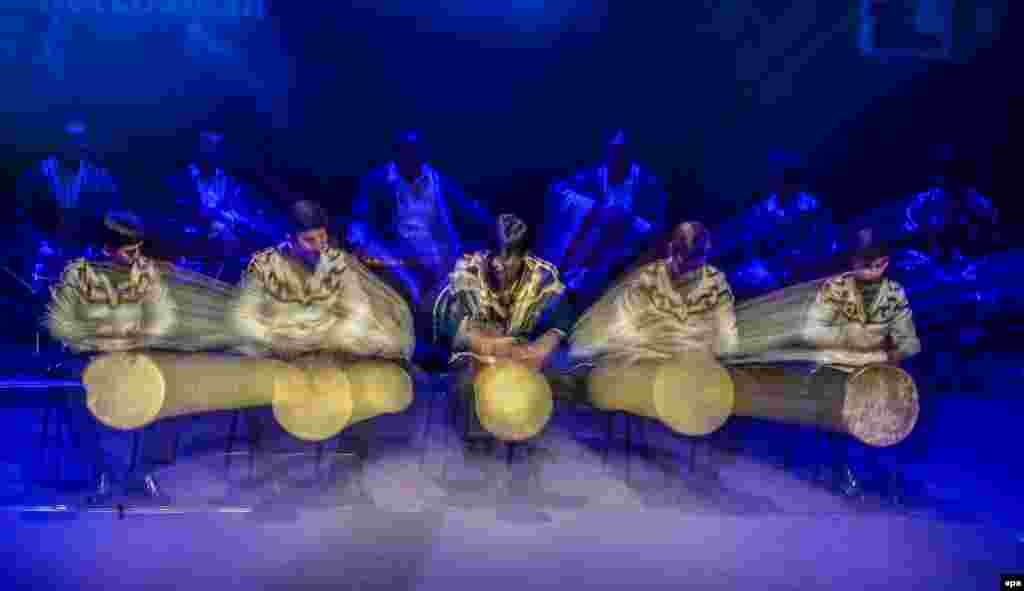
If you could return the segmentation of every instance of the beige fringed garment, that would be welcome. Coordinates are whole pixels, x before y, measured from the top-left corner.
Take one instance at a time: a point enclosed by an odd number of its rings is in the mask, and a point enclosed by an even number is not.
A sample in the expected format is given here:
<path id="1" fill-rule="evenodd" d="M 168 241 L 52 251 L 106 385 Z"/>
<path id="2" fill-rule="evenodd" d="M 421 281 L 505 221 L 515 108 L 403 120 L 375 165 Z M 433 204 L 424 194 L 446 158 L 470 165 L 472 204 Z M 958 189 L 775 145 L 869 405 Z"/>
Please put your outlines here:
<path id="1" fill-rule="evenodd" d="M 436 301 L 434 312 L 435 334 L 448 333 L 453 337 L 453 349 L 457 351 L 468 349 L 467 330 L 477 324 L 499 329 L 502 335 L 529 337 L 535 330 L 546 308 L 566 291 L 560 279 L 557 268 L 549 262 L 529 254 L 523 258 L 524 269 L 518 281 L 505 294 L 499 294 L 487 279 L 487 262 L 490 256 L 488 250 L 462 255 L 449 275 L 448 282 Z M 464 307 L 455 304 L 462 302 Z"/>
<path id="2" fill-rule="evenodd" d="M 412 314 L 408 305 L 399 294 L 380 280 L 354 257 L 340 249 L 332 248 L 322 254 L 316 267 L 311 273 L 302 261 L 281 248 L 269 248 L 254 255 L 249 264 L 230 315 L 231 328 L 242 340 L 239 350 L 248 355 L 293 358 L 312 352 L 328 351 L 357 356 L 407 360 L 411 358 L 415 342 Z"/>
<path id="3" fill-rule="evenodd" d="M 230 285 L 172 265 L 160 264 L 145 257 L 138 257 L 128 266 L 107 262 L 95 262 L 79 259 L 68 264 L 57 284 L 51 288 L 51 300 L 48 308 L 47 325 L 52 336 L 77 352 L 109 352 L 151 348 L 186 351 L 195 351 L 227 347 L 235 340 L 225 330 L 225 315 L 234 292 Z"/>
<path id="4" fill-rule="evenodd" d="M 577 323 L 570 338 L 572 356 L 576 361 L 629 363 L 646 359 L 669 359 L 683 351 L 703 351 L 718 356 L 732 352 L 736 345 L 736 331 L 732 292 L 724 274 L 707 264 L 685 275 L 677 282 L 672 281 L 667 260 L 659 260 L 635 270 L 603 296 Z"/>
<path id="5" fill-rule="evenodd" d="M 740 337 L 740 348 L 728 360 L 733 364 L 751 363 L 808 362 L 848 369 L 887 362 L 887 350 L 893 348 L 903 359 L 920 352 L 920 345 L 912 318 L 912 313 L 904 289 L 897 282 L 885 279 L 874 301 L 865 305 L 851 273 L 840 275 L 787 288 L 737 305 L 737 320 Z"/>

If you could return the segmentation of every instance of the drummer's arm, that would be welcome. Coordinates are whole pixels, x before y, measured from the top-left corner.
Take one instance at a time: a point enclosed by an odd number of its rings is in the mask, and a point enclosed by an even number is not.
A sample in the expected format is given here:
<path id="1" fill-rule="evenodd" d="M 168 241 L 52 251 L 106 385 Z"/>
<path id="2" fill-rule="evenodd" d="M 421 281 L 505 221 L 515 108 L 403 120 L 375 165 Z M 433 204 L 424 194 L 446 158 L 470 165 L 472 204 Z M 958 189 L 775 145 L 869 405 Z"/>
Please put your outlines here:
<path id="1" fill-rule="evenodd" d="M 890 363 L 898 363 L 917 354 L 921 351 L 921 346 L 912 317 L 912 313 L 908 304 L 889 325 L 889 339 L 894 347 L 887 352 L 887 356 Z"/>
<path id="2" fill-rule="evenodd" d="M 541 326 L 543 333 L 529 344 L 521 347 L 519 352 L 521 360 L 530 365 L 542 368 L 551 356 L 567 340 L 573 324 L 573 313 L 572 298 L 571 293 L 562 296 L 552 309 L 546 314 Z"/>
<path id="3" fill-rule="evenodd" d="M 407 260 L 397 259 L 389 257 L 383 257 L 373 256 L 363 251 L 356 251 L 356 256 L 366 267 L 376 269 L 383 268 L 408 266 Z"/>
<path id="4" fill-rule="evenodd" d="M 459 324 L 456 337 L 453 344 L 453 351 L 468 351 L 482 356 L 505 357 L 514 357 L 518 341 L 515 337 L 506 336 L 498 329 L 484 322 L 465 316 Z"/>
<path id="5" fill-rule="evenodd" d="M 652 175 L 646 175 L 643 180 L 643 184 L 640 194 L 640 200 L 634 213 L 636 227 L 650 236 L 655 237 L 661 234 L 665 229 L 664 223 L 668 206 L 668 199 L 667 194 L 658 179 Z"/>
<path id="6" fill-rule="evenodd" d="M 808 346 L 820 349 L 831 349 L 841 346 L 843 328 L 838 324 L 845 321 L 840 318 L 838 311 L 832 304 L 824 301 L 819 294 L 817 301 L 811 306 L 802 337 Z"/>
<path id="7" fill-rule="evenodd" d="M 717 357 L 724 357 L 736 352 L 739 347 L 739 341 L 736 317 L 733 303 L 731 299 L 727 302 L 721 303 L 715 310 L 715 315 L 716 331 L 715 329 L 716 340 L 714 344 L 714 352 Z"/>

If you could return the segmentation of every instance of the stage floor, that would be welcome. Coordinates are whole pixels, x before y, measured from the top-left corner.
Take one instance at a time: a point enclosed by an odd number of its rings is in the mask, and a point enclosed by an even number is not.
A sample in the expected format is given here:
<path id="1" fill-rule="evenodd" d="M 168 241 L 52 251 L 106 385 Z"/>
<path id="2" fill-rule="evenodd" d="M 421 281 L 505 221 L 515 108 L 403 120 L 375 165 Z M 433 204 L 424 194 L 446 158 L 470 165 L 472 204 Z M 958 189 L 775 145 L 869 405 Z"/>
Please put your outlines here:
<path id="1" fill-rule="evenodd" d="M 648 426 L 648 442 L 663 454 L 659 460 L 625 455 L 620 442 L 602 462 L 600 422 L 559 414 L 543 439 L 538 488 L 516 496 L 508 493 L 508 479 L 526 467 L 521 458 L 509 469 L 500 446 L 494 458 L 476 465 L 464 463 L 453 433 L 446 432 L 439 400 L 427 439 L 423 439 L 428 396 L 421 396 L 410 413 L 381 420 L 362 484 L 368 499 L 358 497 L 352 462 L 343 457 L 327 458 L 318 475 L 312 457 L 262 455 L 251 478 L 246 457 L 235 458 L 229 473 L 222 452 L 230 418 L 225 412 L 187 420 L 178 462 L 156 472 L 174 506 L 162 511 L 118 497 L 127 509 L 76 510 L 82 494 L 35 487 L 0 514 L 0 554 L 14 588 L 65 589 L 409 589 L 517 589 L 633 588 L 698 589 L 996 589 L 1000 574 L 1024 571 L 1024 538 L 994 515 L 963 510 L 954 504 L 930 504 L 913 509 L 893 509 L 874 497 L 854 504 L 796 476 L 759 454 L 698 448 L 696 475 L 687 471 L 688 445 Z M 39 410 L 4 410 L 2 426 L 23 452 L 7 458 L 9 474 L 16 464 L 49 473 L 52 467 L 29 463 L 36 456 Z M 123 465 L 129 442 L 127 433 L 106 433 L 105 447 Z M 277 432 L 263 447 L 299 451 L 312 449 Z M 68 507 L 62 512 L 24 511 L 26 505 Z M 717 467 L 720 479 L 706 478 L 707 466 Z"/>

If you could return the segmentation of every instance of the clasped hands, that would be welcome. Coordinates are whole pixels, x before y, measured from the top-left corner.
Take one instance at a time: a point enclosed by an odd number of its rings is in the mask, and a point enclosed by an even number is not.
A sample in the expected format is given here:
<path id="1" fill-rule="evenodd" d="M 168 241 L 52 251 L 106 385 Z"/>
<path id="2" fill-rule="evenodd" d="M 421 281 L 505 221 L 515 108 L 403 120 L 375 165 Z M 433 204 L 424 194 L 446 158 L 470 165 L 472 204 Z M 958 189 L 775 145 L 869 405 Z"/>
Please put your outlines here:
<path id="1" fill-rule="evenodd" d="M 517 362 L 538 371 L 542 369 L 547 358 L 557 347 L 561 339 L 559 333 L 551 330 L 531 343 L 525 342 L 520 338 L 505 335 L 497 329 L 492 327 L 478 327 L 472 331 L 469 341 L 472 352 L 484 358 L 496 360 L 508 360 Z"/>

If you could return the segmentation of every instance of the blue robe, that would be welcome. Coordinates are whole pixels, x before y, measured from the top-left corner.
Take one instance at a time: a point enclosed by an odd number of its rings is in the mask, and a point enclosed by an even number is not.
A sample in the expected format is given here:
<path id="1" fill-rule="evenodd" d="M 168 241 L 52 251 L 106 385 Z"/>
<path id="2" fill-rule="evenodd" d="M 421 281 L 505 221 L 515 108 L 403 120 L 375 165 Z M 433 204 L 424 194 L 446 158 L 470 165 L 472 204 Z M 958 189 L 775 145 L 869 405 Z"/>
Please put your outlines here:
<path id="1" fill-rule="evenodd" d="M 175 257 L 185 257 L 178 263 L 198 272 L 230 279 L 243 268 L 249 253 L 268 247 L 287 233 L 288 228 L 287 219 L 247 186 L 218 167 L 209 178 L 201 178 L 197 164 L 191 164 L 182 172 L 168 179 L 167 186 L 172 198 L 168 201 L 174 208 L 164 214 L 167 221 L 161 236 Z"/>
<path id="2" fill-rule="evenodd" d="M 26 281 L 31 281 L 38 289 L 50 279 L 56 279 L 69 260 L 87 255 L 86 249 L 97 241 L 105 214 L 111 209 L 122 207 L 117 184 L 107 170 L 87 160 L 80 161 L 77 173 L 62 174 L 56 156 L 52 156 L 35 164 L 19 178 L 17 192 L 16 224 L 19 228 L 15 235 L 17 239 L 8 252 L 8 260 L 16 261 L 13 265 Z"/>
<path id="3" fill-rule="evenodd" d="M 902 272 L 912 272 L 923 265 L 930 265 L 937 253 L 931 252 L 929 247 L 940 246 L 950 249 L 950 263 L 955 263 L 961 253 L 967 256 L 985 254 L 993 250 L 998 240 L 999 215 L 991 200 L 973 189 L 966 189 L 964 207 L 956 207 L 949 191 L 938 186 L 906 198 L 892 200 L 857 218 L 846 226 L 847 234 L 851 235 L 860 228 L 871 227 L 877 240 L 888 242 L 896 248 L 893 259 L 893 269 Z M 928 235 L 937 236 L 938 244 L 929 244 Z"/>
<path id="4" fill-rule="evenodd" d="M 353 205 L 348 227 L 347 240 L 352 247 L 371 256 L 402 260 L 404 265 L 391 268 L 391 281 L 412 300 L 415 309 L 425 302 L 428 306 L 456 259 L 467 251 L 483 249 L 493 232 L 495 218 L 485 206 L 465 195 L 455 183 L 428 165 L 423 165 L 421 176 L 411 184 L 399 175 L 397 165 L 391 162 L 369 174 L 363 181 L 359 195 Z"/>
<path id="5" fill-rule="evenodd" d="M 660 236 L 664 232 L 667 203 L 667 195 L 658 179 L 639 164 L 632 163 L 625 181 L 617 187 L 608 184 L 608 166 L 604 164 L 579 172 L 573 178 L 555 183 L 550 189 L 546 200 L 544 221 L 540 229 L 538 254 L 563 270 L 569 287 L 576 291 L 581 306 L 598 296 L 627 265 L 644 251 L 652 237 Z"/>
<path id="6" fill-rule="evenodd" d="M 836 229 L 830 211 L 812 194 L 801 192 L 784 204 L 776 193 L 770 194 L 758 202 L 746 212 L 729 220 L 712 233 L 712 243 L 721 267 L 727 271 L 735 291 L 743 298 L 805 280 L 813 279 L 827 272 L 840 246 Z"/>

